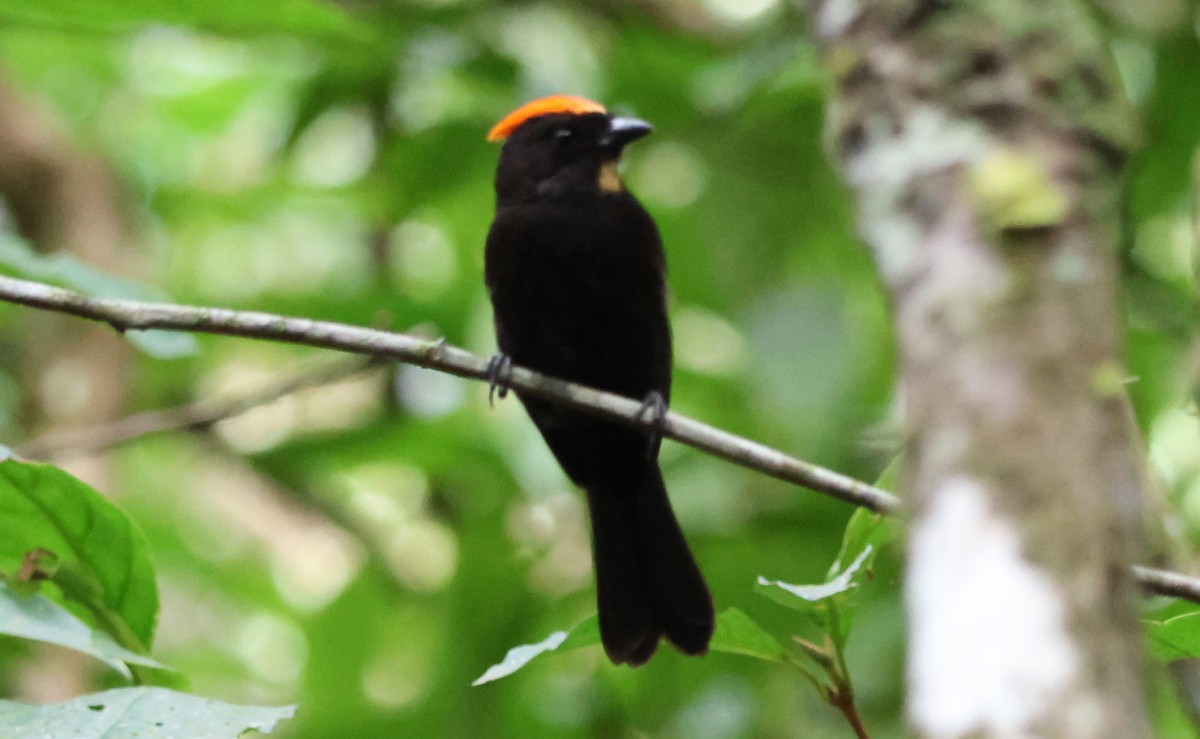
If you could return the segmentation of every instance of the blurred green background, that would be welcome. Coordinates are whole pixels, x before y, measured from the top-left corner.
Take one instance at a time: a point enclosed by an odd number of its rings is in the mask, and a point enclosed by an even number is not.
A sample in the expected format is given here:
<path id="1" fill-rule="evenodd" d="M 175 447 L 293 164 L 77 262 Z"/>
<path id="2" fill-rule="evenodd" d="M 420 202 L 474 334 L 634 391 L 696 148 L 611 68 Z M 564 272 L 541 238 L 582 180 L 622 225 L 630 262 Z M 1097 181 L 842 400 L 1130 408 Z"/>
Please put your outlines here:
<path id="1" fill-rule="evenodd" d="M 495 351 L 481 267 L 497 147 L 483 140 L 489 126 L 524 100 L 557 91 L 583 94 L 654 123 L 655 135 L 628 150 L 624 177 L 657 219 L 668 252 L 676 351 L 674 410 L 869 481 L 895 451 L 894 362 L 886 306 L 854 227 L 853 205 L 826 158 L 821 135 L 826 84 L 799 5 L 779 0 L 659 0 L 547 3 L 426 0 L 422 2 L 0 0 L 0 186 L 30 159 L 43 168 L 7 193 L 0 228 L 142 283 L 179 302 L 275 312 L 436 335 L 484 355 Z M 641 670 L 611 667 L 598 647 L 544 657 L 509 678 L 474 689 L 469 684 L 511 647 L 575 625 L 594 610 L 584 509 L 515 401 L 489 409 L 484 385 L 406 367 L 372 371 L 290 396 L 205 430 L 158 434 L 100 452 L 57 448 L 51 458 L 111 495 L 147 532 L 154 549 L 163 604 L 154 656 L 184 672 L 194 693 L 241 703 L 300 703 L 299 715 L 278 733 L 290 737 L 722 737 L 850 736 L 846 723 L 795 672 L 732 654 L 688 660 L 665 648 Z M 1160 0 L 1135 19 L 1097 2 L 1096 13 L 1130 97 L 1143 115 L 1144 147 L 1130 167 L 1128 236 L 1122 246 L 1133 400 L 1170 499 L 1151 506 L 1171 548 L 1185 552 L 1200 533 L 1200 429 L 1192 399 L 1197 363 L 1195 152 L 1200 136 L 1200 51 L 1195 3 Z M 167 360 L 135 353 L 113 332 L 4 305 L 0 310 L 0 441 L 14 446 L 140 411 L 256 392 L 340 361 L 329 352 L 229 338 L 200 337 L 198 353 Z M 782 639 L 800 631 L 795 615 L 751 591 L 756 577 L 818 583 L 835 556 L 850 507 L 666 442 L 661 458 L 669 490 L 720 608 L 739 607 Z M 860 707 L 873 737 L 902 736 L 903 625 L 895 554 L 883 561 L 857 612 L 849 657 Z M 0 696 L 51 701 L 113 683 L 102 667 L 62 651 L 0 639 Z M 1148 683 L 1162 735 L 1189 736 L 1168 681 L 1156 670 Z"/>

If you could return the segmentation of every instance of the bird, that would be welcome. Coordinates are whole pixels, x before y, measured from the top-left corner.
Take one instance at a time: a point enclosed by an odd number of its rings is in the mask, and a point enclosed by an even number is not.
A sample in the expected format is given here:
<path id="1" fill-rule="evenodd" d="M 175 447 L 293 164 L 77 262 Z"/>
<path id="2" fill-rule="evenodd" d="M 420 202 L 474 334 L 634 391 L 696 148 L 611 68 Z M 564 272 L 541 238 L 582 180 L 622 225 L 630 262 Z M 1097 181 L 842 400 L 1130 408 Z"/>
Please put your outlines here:
<path id="1" fill-rule="evenodd" d="M 666 262 L 660 234 L 652 217 L 624 185 L 617 167 L 624 147 L 652 132 L 651 125 L 637 118 L 613 116 L 599 103 L 575 95 L 555 95 L 528 102 L 501 119 L 487 134 L 488 141 L 502 142 L 495 178 L 496 210 L 485 244 L 484 275 L 492 305 L 499 352 L 491 362 L 493 391 L 516 365 L 644 402 L 643 411 L 660 422 L 670 399 L 672 351 L 666 299 Z M 606 654 L 615 665 L 641 666 L 654 654 L 662 638 L 686 655 L 705 655 L 714 631 L 714 608 L 710 592 L 672 509 L 657 459 L 661 437 L 651 430 L 604 420 L 519 391 L 515 393 L 566 475 L 585 492 L 590 521 L 600 637 Z"/>

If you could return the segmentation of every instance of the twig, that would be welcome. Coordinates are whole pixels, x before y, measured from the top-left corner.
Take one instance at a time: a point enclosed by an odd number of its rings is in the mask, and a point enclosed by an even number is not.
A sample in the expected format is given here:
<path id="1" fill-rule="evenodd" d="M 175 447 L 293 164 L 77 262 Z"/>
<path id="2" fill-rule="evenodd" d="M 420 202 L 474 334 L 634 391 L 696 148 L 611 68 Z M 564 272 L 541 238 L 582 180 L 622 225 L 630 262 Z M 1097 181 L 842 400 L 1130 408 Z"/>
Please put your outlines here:
<path id="1" fill-rule="evenodd" d="M 158 329 L 244 337 L 307 345 L 397 360 L 467 378 L 488 381 L 488 360 L 444 342 L 343 324 L 264 313 L 92 297 L 40 283 L 0 276 L 0 300 L 107 323 L 119 331 Z M 901 511 L 901 501 L 890 492 L 670 411 L 655 427 L 663 436 L 750 469 L 883 514 L 894 515 Z M 507 384 L 513 389 L 629 425 L 650 425 L 640 414 L 641 402 L 550 377 L 516 365 Z M 1133 573 L 1144 591 L 1200 603 L 1200 580 L 1173 572 L 1136 567 Z"/>
<path id="2" fill-rule="evenodd" d="M 826 700 L 841 712 L 851 727 L 858 739 L 871 739 L 855 703 L 853 693 L 848 684 L 830 690 Z"/>
<path id="3" fill-rule="evenodd" d="M 842 712 L 858 739 L 871 739 L 856 705 L 854 690 L 845 656 L 844 639 L 829 636 L 839 634 L 842 628 L 839 622 L 840 617 L 835 600 L 829 600 L 830 632 L 825 637 L 834 661 L 825 668 L 834 682 L 826 697 L 829 703 Z"/>
<path id="4" fill-rule="evenodd" d="M 311 373 L 289 378 L 279 384 L 228 400 L 203 400 L 170 408 L 134 414 L 110 423 L 48 434 L 25 443 L 16 450 L 19 455 L 29 459 L 50 459 L 73 453 L 87 453 L 116 446 L 152 433 L 184 429 L 205 429 L 220 421 L 240 415 L 252 409 L 300 391 L 329 384 L 354 376 L 379 365 L 380 360 L 372 357 L 334 364 Z"/>

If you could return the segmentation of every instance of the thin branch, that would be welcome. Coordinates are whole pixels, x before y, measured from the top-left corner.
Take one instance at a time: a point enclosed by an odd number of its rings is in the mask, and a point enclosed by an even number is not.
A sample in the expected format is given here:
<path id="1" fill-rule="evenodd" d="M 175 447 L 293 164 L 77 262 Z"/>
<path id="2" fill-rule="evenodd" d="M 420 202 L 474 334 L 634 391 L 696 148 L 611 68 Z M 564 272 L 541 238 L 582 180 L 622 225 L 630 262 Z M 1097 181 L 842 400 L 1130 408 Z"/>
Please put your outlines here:
<path id="1" fill-rule="evenodd" d="M 92 297 L 40 283 L 0 276 L 0 300 L 107 323 L 119 331 L 157 329 L 254 338 L 326 348 L 401 361 L 471 379 L 488 380 L 488 360 L 439 340 L 427 340 L 412 336 L 337 323 L 264 313 Z M 886 515 L 900 514 L 901 500 L 887 491 L 670 411 L 657 427 L 663 436 L 755 471 Z M 507 386 L 524 393 L 559 403 L 574 409 L 630 425 L 651 427 L 654 423 L 643 418 L 641 402 L 554 378 L 520 367 L 513 367 Z M 1200 579 L 1166 571 L 1135 567 L 1134 576 L 1145 591 L 1200 603 Z"/>
<path id="2" fill-rule="evenodd" d="M 262 313 L 92 297 L 44 284 L 0 276 L 0 300 L 63 313 L 111 324 L 117 331 L 160 329 L 274 340 L 388 358 L 480 381 L 489 379 L 487 359 L 436 340 L 336 323 Z M 894 513 L 901 507 L 898 499 L 888 492 L 675 413 L 670 413 L 656 426 L 662 435 L 722 458 L 788 482 L 810 488 L 877 512 Z M 513 367 L 508 384 L 513 389 L 631 425 L 651 426 L 655 421 L 645 419 L 638 401 L 553 378 L 521 367 Z"/>
<path id="3" fill-rule="evenodd" d="M 827 701 L 841 711 L 859 739 L 871 739 L 856 705 L 854 689 L 845 656 L 844 641 L 826 634 L 825 638 L 833 657 L 833 663 L 825 667 L 833 682 L 833 686 L 827 695 Z M 830 634 L 837 634 L 841 631 L 840 618 L 836 602 L 832 598 L 829 602 Z"/>
<path id="4" fill-rule="evenodd" d="M 284 382 L 224 401 L 207 399 L 175 407 L 133 414 L 111 423 L 47 434 L 23 444 L 15 451 L 26 459 L 52 459 L 68 454 L 88 453 L 110 448 L 150 434 L 169 430 L 206 429 L 223 420 L 237 416 L 291 394 L 343 380 L 378 366 L 381 360 L 372 357 L 346 362 L 340 362 L 307 374 L 288 378 Z"/>
<path id="5" fill-rule="evenodd" d="M 1193 602 L 1200 603 L 1200 579 L 1170 571 L 1142 566 L 1134 565 L 1132 569 L 1135 579 L 1146 592 L 1153 594 L 1179 598 Z"/>
<path id="6" fill-rule="evenodd" d="M 827 697 L 828 701 L 843 714 L 858 739 L 871 739 L 855 703 L 853 692 L 847 684 L 831 690 Z"/>

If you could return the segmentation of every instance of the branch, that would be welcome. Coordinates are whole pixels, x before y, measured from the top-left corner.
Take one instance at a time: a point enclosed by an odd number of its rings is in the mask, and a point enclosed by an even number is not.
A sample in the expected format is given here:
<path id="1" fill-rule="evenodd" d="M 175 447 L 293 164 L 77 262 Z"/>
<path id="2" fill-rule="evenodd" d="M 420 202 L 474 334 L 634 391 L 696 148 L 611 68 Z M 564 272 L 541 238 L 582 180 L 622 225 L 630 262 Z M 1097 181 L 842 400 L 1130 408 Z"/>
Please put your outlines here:
<path id="1" fill-rule="evenodd" d="M 69 453 L 87 453 L 110 448 L 150 434 L 170 430 L 195 430 L 206 429 L 223 420 L 240 415 L 256 407 L 265 405 L 290 394 L 340 381 L 379 366 L 380 360 L 372 358 L 341 362 L 304 375 L 287 378 L 284 382 L 227 400 L 203 400 L 170 408 L 133 414 L 114 422 L 60 432 L 53 432 L 24 443 L 15 451 L 26 459 L 50 459 Z"/>
<path id="2" fill-rule="evenodd" d="M 158 329 L 252 338 L 292 343 L 392 359 L 470 379 L 488 381 L 488 360 L 439 340 L 426 340 L 414 336 L 336 323 L 257 312 L 92 297 L 40 283 L 0 276 L 0 301 L 68 314 L 112 325 L 118 331 Z M 888 516 L 901 513 L 901 500 L 885 490 L 670 411 L 656 428 L 662 435 L 696 449 L 766 475 Z M 514 365 L 508 386 L 527 394 L 563 404 L 570 408 L 634 426 L 654 427 L 642 416 L 640 402 L 551 377 Z M 1200 579 L 1166 571 L 1135 566 L 1134 576 L 1145 591 L 1200 603 Z"/>
<path id="3" fill-rule="evenodd" d="M 1134 565 L 1132 571 L 1136 580 L 1143 590 L 1148 593 L 1178 598 L 1200 604 L 1200 579 L 1165 570 Z"/>
<path id="4" fill-rule="evenodd" d="M 336 323 L 262 313 L 92 297 L 39 283 L 0 276 L 0 300 L 63 313 L 111 324 L 117 331 L 160 329 L 273 340 L 393 359 L 471 379 L 489 380 L 488 360 L 439 340 L 428 340 L 402 334 Z M 513 367 L 508 386 L 527 394 L 563 404 L 571 408 L 632 425 L 655 428 L 666 437 L 784 481 L 803 486 L 881 513 L 897 513 L 901 503 L 892 494 L 835 472 L 789 456 L 781 452 L 671 412 L 657 426 L 640 415 L 641 402 L 560 380 L 520 367 Z"/>

